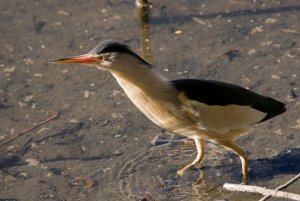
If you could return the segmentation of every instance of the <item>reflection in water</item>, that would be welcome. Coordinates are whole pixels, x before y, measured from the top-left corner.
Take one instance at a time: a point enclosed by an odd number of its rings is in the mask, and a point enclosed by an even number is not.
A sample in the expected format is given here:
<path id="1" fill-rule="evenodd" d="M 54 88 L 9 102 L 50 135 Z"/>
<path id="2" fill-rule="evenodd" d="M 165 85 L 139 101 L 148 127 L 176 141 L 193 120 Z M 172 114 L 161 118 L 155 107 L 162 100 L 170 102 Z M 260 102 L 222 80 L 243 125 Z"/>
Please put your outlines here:
<path id="1" fill-rule="evenodd" d="M 202 170 L 198 170 L 200 171 L 200 175 L 197 181 L 192 185 L 194 193 L 198 196 L 196 197 L 200 199 L 212 200 L 212 199 L 220 196 L 221 198 L 221 194 L 222 190 L 214 185 L 207 183 L 204 172 Z"/>
<path id="2" fill-rule="evenodd" d="M 137 13 L 139 21 L 140 32 L 141 52 L 141 57 L 147 61 L 149 63 L 153 63 L 153 59 L 151 50 L 150 41 L 150 35 L 149 16 L 148 18 L 149 10 L 149 1 L 147 0 L 136 0 Z"/>

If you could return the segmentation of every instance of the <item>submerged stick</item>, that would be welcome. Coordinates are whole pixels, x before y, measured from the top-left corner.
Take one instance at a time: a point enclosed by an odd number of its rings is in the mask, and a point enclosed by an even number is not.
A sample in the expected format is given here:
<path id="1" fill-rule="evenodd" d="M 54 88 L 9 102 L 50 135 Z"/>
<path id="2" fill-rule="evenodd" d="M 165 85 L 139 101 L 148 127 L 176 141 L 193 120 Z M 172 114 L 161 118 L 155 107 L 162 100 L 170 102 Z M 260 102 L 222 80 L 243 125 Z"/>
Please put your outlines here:
<path id="1" fill-rule="evenodd" d="M 282 191 L 278 191 L 262 187 L 246 185 L 238 184 L 225 183 L 223 186 L 224 190 L 235 191 L 248 192 L 253 193 L 257 193 L 265 195 L 273 196 L 274 197 L 285 198 L 293 200 L 300 200 L 300 195 L 298 194 L 291 193 Z"/>
<path id="2" fill-rule="evenodd" d="M 55 112 L 53 115 L 46 119 L 40 122 L 36 125 L 30 128 L 23 131 L 22 132 L 15 135 L 1 143 L 0 142 L 0 146 L 4 145 L 23 135 L 43 125 L 54 119 L 58 116 L 58 112 Z"/>
<path id="3" fill-rule="evenodd" d="M 195 144 L 193 139 L 188 139 L 172 140 L 158 139 L 154 138 L 151 142 L 151 144 L 155 145 L 153 146 L 158 146 L 166 144 L 179 145 L 191 145 Z"/>

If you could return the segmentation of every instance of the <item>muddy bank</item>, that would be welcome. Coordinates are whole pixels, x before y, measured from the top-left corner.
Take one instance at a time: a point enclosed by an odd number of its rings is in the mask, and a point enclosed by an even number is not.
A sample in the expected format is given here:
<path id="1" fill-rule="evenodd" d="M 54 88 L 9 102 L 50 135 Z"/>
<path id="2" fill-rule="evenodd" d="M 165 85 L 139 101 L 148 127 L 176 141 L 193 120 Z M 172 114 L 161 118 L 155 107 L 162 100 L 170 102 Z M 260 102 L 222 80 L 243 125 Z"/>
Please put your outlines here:
<path id="1" fill-rule="evenodd" d="M 1 2 L 0 63 L 0 140 L 6 140 L 11 136 L 34 126 L 43 120 L 58 112 L 57 118 L 1 147 L 0 164 L 0 200 L 138 200 L 144 198 L 146 190 L 156 200 L 258 200 L 261 196 L 241 193 L 225 192 L 221 188 L 223 183 L 228 182 L 237 183 L 241 182 L 240 162 L 237 156 L 211 143 L 206 143 L 204 169 L 191 168 L 183 177 L 176 177 L 176 171 L 194 159 L 195 155 L 195 147 L 187 145 L 154 147 L 150 142 L 155 136 L 161 135 L 168 140 L 172 137 L 153 124 L 140 113 L 128 99 L 111 75 L 93 68 L 53 65 L 48 62 L 62 57 L 86 53 L 99 42 L 109 38 L 128 44 L 137 53 L 141 54 L 140 23 L 134 3 L 127 1 L 118 2 L 114 1 L 51 1 L 5 1 Z M 300 80 L 299 13 L 300 5 L 297 0 L 277 1 L 279 0 L 259 1 L 255 4 L 250 1 L 204 1 L 184 2 L 165 1 L 161 3 L 153 2 L 149 12 L 150 42 L 153 63 L 165 75 L 171 79 L 188 78 L 215 79 L 240 85 L 267 96 L 275 98 L 287 104 L 288 111 L 279 117 L 258 125 L 248 134 L 238 139 L 238 144 L 245 148 L 249 158 L 251 184 L 273 188 L 283 183 L 300 171 L 300 134 L 299 92 Z M 284 190 L 299 193 L 300 185 L 299 181 Z M 199 177 L 205 177 L 200 182 L 196 182 Z"/>

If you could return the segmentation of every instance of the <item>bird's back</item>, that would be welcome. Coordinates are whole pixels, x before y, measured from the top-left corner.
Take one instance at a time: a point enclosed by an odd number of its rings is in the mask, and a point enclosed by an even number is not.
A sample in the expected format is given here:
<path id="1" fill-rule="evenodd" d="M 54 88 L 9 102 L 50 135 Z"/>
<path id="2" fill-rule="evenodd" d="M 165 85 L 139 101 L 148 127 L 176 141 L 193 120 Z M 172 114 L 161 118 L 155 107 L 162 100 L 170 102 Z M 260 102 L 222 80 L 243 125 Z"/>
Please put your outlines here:
<path id="1" fill-rule="evenodd" d="M 232 105 L 249 106 L 254 109 L 267 114 L 265 117 L 257 122 L 258 123 L 267 120 L 285 112 L 286 111 L 285 104 L 271 98 L 263 96 L 239 86 L 223 82 L 217 81 L 206 80 L 185 79 L 177 80 L 170 81 L 177 89 L 185 94 L 189 99 L 197 101 L 209 105 L 214 106 L 225 106 Z"/>

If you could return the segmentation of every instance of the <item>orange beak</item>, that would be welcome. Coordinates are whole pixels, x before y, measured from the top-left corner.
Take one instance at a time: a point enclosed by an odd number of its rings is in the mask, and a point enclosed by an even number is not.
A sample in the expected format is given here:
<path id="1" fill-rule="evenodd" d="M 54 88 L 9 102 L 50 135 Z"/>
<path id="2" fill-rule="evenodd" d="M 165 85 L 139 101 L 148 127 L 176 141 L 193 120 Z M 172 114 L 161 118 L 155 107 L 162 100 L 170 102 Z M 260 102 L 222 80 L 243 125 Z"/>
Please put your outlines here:
<path id="1" fill-rule="evenodd" d="M 64 58 L 57 60 L 51 62 L 51 63 L 60 64 L 71 64 L 75 63 L 82 64 L 93 64 L 97 62 L 98 60 L 97 56 L 86 54 L 83 55 L 75 56 L 74 57 Z"/>

